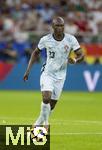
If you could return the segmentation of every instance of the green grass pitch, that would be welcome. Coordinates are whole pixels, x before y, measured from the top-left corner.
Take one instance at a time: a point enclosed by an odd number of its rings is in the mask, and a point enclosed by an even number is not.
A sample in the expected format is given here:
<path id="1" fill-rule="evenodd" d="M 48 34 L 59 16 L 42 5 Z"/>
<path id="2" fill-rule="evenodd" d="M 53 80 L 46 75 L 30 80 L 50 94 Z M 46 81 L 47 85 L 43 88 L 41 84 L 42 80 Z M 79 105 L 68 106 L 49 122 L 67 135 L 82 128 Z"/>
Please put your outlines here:
<path id="1" fill-rule="evenodd" d="M 102 93 L 97 93 L 77 92 L 63 92 L 61 97 L 54 111 L 51 115 L 50 119 L 51 127 L 51 150 L 102 150 Z M 40 108 L 41 98 L 41 94 L 40 92 L 32 91 L 0 91 L 0 124 L 31 124 L 35 121 L 39 114 Z"/>

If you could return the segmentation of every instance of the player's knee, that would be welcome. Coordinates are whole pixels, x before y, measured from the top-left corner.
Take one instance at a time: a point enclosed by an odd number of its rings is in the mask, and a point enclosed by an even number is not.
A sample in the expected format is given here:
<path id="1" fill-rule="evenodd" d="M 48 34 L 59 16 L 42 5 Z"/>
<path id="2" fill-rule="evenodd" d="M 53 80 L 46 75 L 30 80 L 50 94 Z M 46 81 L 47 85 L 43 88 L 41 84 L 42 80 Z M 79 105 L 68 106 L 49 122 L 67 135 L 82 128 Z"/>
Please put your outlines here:
<path id="1" fill-rule="evenodd" d="M 43 92 L 42 94 L 43 98 L 43 102 L 47 104 L 48 103 L 50 103 L 51 97 L 51 93 L 47 92 Z"/>

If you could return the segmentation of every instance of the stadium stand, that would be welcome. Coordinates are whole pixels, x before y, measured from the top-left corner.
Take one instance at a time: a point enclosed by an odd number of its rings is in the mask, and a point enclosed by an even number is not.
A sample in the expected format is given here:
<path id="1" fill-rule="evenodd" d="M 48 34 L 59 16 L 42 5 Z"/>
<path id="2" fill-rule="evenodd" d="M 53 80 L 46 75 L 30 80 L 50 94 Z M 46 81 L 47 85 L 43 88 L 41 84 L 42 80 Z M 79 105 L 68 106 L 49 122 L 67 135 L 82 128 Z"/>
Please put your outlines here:
<path id="1" fill-rule="evenodd" d="M 14 0 L 16 1 L 10 0 L 1 0 L 0 3 L 1 3 L 0 8 L 0 42 L 0 60 L 5 61 L 9 61 L 13 60 L 13 62 L 17 62 L 25 58 L 28 61 L 33 48 L 34 47 L 35 47 L 39 39 L 42 35 L 46 34 L 51 30 L 50 26 L 52 18 L 56 16 L 57 15 L 59 15 L 63 17 L 65 21 L 65 31 L 68 33 L 74 34 L 78 39 L 86 53 L 86 59 L 85 61 L 90 64 L 96 62 L 102 63 L 102 44 L 101 46 L 102 40 L 102 4 L 101 0 L 90 0 L 90 4 L 88 0 L 68 0 L 70 1 L 64 0 L 54 0 L 50 1 L 46 0 L 43 1 L 39 0 Z M 94 45 L 90 48 L 89 44 Z M 94 50 L 95 52 L 97 48 L 97 51 L 94 55 Z M 95 61 L 98 57 L 99 61 Z M 89 55 L 90 51 L 92 53 Z M 94 61 L 91 60 L 93 59 Z"/>

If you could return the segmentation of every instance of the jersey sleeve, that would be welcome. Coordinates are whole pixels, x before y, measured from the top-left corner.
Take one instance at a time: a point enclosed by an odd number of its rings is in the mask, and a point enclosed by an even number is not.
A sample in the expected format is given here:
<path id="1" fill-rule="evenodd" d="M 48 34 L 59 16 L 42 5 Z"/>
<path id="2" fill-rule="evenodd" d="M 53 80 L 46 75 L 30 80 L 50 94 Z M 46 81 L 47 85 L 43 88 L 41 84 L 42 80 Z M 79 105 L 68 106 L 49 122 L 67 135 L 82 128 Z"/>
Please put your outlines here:
<path id="1" fill-rule="evenodd" d="M 38 47 L 41 51 L 44 47 L 45 49 L 45 41 L 43 37 L 42 37 L 39 42 L 38 45 Z"/>
<path id="2" fill-rule="evenodd" d="M 80 48 L 79 42 L 77 40 L 73 35 L 72 41 L 72 45 L 71 43 L 72 49 L 74 51 Z"/>

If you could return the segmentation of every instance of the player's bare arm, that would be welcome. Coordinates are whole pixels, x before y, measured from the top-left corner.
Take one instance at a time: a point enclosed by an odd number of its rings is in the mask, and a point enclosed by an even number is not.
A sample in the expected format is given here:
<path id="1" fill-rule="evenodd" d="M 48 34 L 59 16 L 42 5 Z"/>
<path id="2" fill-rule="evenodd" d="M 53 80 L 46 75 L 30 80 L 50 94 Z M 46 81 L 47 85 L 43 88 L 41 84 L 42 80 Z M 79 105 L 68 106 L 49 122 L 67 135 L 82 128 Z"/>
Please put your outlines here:
<path id="1" fill-rule="evenodd" d="M 40 50 L 37 48 L 32 52 L 31 57 L 29 61 L 28 66 L 23 78 L 24 81 L 28 80 L 28 77 L 32 66 L 38 59 L 40 54 Z"/>
<path id="2" fill-rule="evenodd" d="M 80 48 L 75 51 L 74 52 L 76 56 L 75 58 L 70 58 L 68 59 L 68 63 L 72 64 L 81 63 L 84 59 L 84 55 L 81 48 Z"/>

